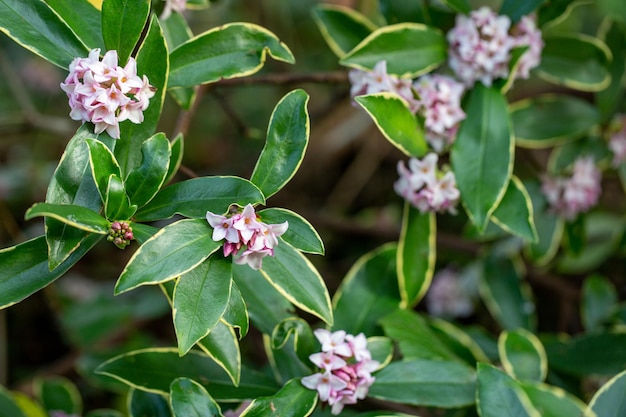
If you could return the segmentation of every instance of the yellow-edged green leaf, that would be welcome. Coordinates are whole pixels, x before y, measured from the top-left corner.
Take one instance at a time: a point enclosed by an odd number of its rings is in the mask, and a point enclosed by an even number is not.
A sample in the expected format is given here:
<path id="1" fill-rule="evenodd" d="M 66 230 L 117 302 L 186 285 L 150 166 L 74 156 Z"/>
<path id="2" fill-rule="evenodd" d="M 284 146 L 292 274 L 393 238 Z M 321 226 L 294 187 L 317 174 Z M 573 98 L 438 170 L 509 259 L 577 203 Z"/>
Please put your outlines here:
<path id="1" fill-rule="evenodd" d="M 242 413 L 240 417 L 268 417 L 272 416 L 289 417 L 305 417 L 310 415 L 314 410 L 317 404 L 317 391 L 306 388 L 302 385 L 299 379 L 295 379 L 288 382 L 275 395 L 255 399 Z"/>
<path id="2" fill-rule="evenodd" d="M 544 381 L 547 375 L 547 358 L 545 350 L 539 339 L 532 333 L 524 329 L 519 329 L 502 332 L 498 340 L 498 348 L 503 367 L 508 374 L 519 380 L 535 381 L 539 382 Z"/>
<path id="3" fill-rule="evenodd" d="M 161 22 L 161 24 L 167 44 L 168 50 L 172 50 L 193 37 L 193 33 L 189 27 L 186 19 L 179 13 L 172 13 L 169 17 Z M 172 88 L 168 90 L 173 99 L 184 109 L 189 110 L 195 99 L 197 94 L 197 88 L 193 87 L 187 87 L 183 88 Z"/>
<path id="4" fill-rule="evenodd" d="M 235 386 L 239 384 L 241 376 L 241 354 L 237 336 L 232 327 L 220 320 L 215 327 L 211 329 L 210 333 L 198 342 L 198 346 L 210 357 L 226 372 Z"/>
<path id="5" fill-rule="evenodd" d="M 37 203 L 29 208 L 25 214 L 25 219 L 28 220 L 37 217 L 47 217 L 55 219 L 72 227 L 92 233 L 103 234 L 107 234 L 109 229 L 109 223 L 106 218 L 91 210 L 82 206 L 53 204 L 45 203 Z"/>
<path id="6" fill-rule="evenodd" d="M 27 417 L 16 403 L 11 392 L 0 386 L 0 417 Z"/>
<path id="7" fill-rule="evenodd" d="M 231 292 L 227 307 L 222 317 L 222 321 L 231 327 L 239 329 L 240 339 L 247 335 L 249 328 L 249 319 L 248 312 L 245 301 L 236 283 L 233 281 L 231 284 Z"/>
<path id="8" fill-rule="evenodd" d="M 361 105 L 370 116 L 381 132 L 386 139 L 408 156 L 421 157 L 426 151 L 427 147 L 422 130 L 413 114 L 410 110 L 406 101 L 395 94 L 387 92 L 355 97 L 356 102 Z"/>
<path id="9" fill-rule="evenodd" d="M 312 225 L 308 221 L 298 214 L 289 210 L 280 208 L 269 208 L 256 212 L 262 221 L 269 224 L 276 224 L 288 221 L 289 226 L 287 231 L 280 237 L 295 248 L 303 252 L 324 255 L 324 245 L 319 235 Z"/>
<path id="10" fill-rule="evenodd" d="M 434 271 L 436 258 L 436 217 L 434 212 L 422 213 L 408 203 L 405 203 L 403 219 L 396 260 L 399 286 L 403 307 L 414 307 L 425 294 L 430 285 Z"/>
<path id="11" fill-rule="evenodd" d="M 581 306 L 581 320 L 585 330 L 589 333 L 601 331 L 603 326 L 612 316 L 617 308 L 618 296 L 615 286 L 607 279 L 598 275 L 593 275 L 586 278 L 583 284 Z"/>
<path id="12" fill-rule="evenodd" d="M 170 142 L 161 132 L 144 141 L 141 147 L 142 159 L 141 165 L 137 166 L 131 170 L 125 182 L 126 191 L 132 204 L 141 207 L 148 203 L 156 194 L 164 183 L 169 169 L 171 152 Z"/>
<path id="13" fill-rule="evenodd" d="M 191 379 L 183 377 L 175 379 L 171 384 L 170 388 L 169 403 L 174 417 L 222 417 L 221 411 L 219 406 L 202 385 Z"/>
<path id="14" fill-rule="evenodd" d="M 224 79 L 247 76 L 255 73 L 262 68 L 267 54 L 277 60 L 290 63 L 295 61 L 291 51 L 272 33 L 266 29 L 257 25 L 249 23 L 230 23 L 205 32 L 193 38 L 174 49 L 170 55 L 171 63 L 170 78 L 168 88 L 181 87 L 187 87 L 214 82 Z"/>
<path id="15" fill-rule="evenodd" d="M 538 238 L 538 242 L 530 243 L 526 248 L 527 255 L 535 264 L 544 265 L 550 261 L 556 254 L 558 250 L 563 232 L 564 226 L 564 220 L 554 213 L 549 211 L 546 200 L 542 193 L 538 182 L 525 182 L 524 184 L 531 198 L 533 206 L 533 216 Z"/>
<path id="16" fill-rule="evenodd" d="M 106 198 L 104 202 L 105 210 L 105 214 L 108 219 L 117 220 L 125 220 L 130 219 L 137 210 L 137 206 L 131 204 L 125 188 L 124 183 L 120 177 L 114 174 L 111 174 L 108 179 L 108 183 L 106 191 Z"/>
<path id="17" fill-rule="evenodd" d="M 541 417 L 583 416 L 586 406 L 581 400 L 575 397 L 563 389 L 538 382 L 524 381 L 519 384 L 534 407 L 534 408 L 541 412 Z"/>
<path id="18" fill-rule="evenodd" d="M 40 378 L 35 381 L 34 390 L 37 397 L 47 411 L 61 411 L 69 415 L 72 414 L 78 415 L 82 414 L 82 399 L 76 386 L 69 380 L 65 378 L 56 376 L 58 377 L 47 377 L 44 379 Z"/>
<path id="19" fill-rule="evenodd" d="M 150 11 L 150 4 L 149 0 L 105 0 L 102 5 L 102 33 L 107 50 L 116 50 L 122 67 L 131 55 L 142 34 L 143 29 L 146 25 Z"/>
<path id="20" fill-rule="evenodd" d="M 422 24 L 412 23 L 401 23 L 393 25 L 385 26 L 374 31 L 341 59 L 340 63 L 347 66 L 363 70 L 372 70 L 379 61 L 386 61 L 388 73 L 403 77 L 409 77 L 413 78 L 429 72 L 440 65 L 446 59 L 447 51 L 447 43 L 443 34 L 439 30 Z"/>
<path id="21" fill-rule="evenodd" d="M 250 179 L 263 193 L 267 199 L 277 192 L 293 177 L 300 166 L 309 140 L 310 125 L 307 107 L 309 96 L 304 90 L 299 89 L 291 92 L 284 96 L 276 106 L 272 114 L 269 125 L 265 144 L 253 171 Z"/>
<path id="22" fill-rule="evenodd" d="M 477 408 L 481 417 L 542 417 L 538 410 L 534 408 L 527 394 L 524 392 L 519 383 L 503 372 L 489 364 L 479 363 L 477 366 L 477 375 L 478 379 L 476 396 Z"/>
<path id="23" fill-rule="evenodd" d="M 535 227 L 532 201 L 524 185 L 519 178 L 513 175 L 505 193 L 497 208 L 493 213 L 491 220 L 499 226 L 510 233 L 514 234 L 530 242 L 536 243 L 538 239 L 537 231 Z"/>
<path id="24" fill-rule="evenodd" d="M 625 399 L 626 387 L 626 371 L 622 371 L 604 384 L 594 395 L 585 414 L 585 417 L 619 417 L 626 414 L 626 403 Z"/>
<path id="25" fill-rule="evenodd" d="M 428 324 L 439 340 L 440 340 L 446 345 L 448 349 L 458 357 L 462 359 L 471 366 L 475 366 L 476 362 L 484 362 L 489 363 L 490 361 L 483 349 L 470 335 L 461 328 L 445 320 L 433 317 L 428 317 Z"/>
<path id="26" fill-rule="evenodd" d="M 106 201 L 108 184 L 110 175 L 113 174 L 121 178 L 121 171 L 118 163 L 113 153 L 105 143 L 97 139 L 86 138 L 86 143 L 89 150 L 89 160 L 91 173 L 103 203 Z"/>
<path id="27" fill-rule="evenodd" d="M 357 11 L 343 6 L 330 4 L 320 4 L 313 9 L 313 17 L 324 39 L 332 51 L 340 58 L 355 47 L 373 31 L 378 27 L 365 16 Z"/>
<path id="28" fill-rule="evenodd" d="M 128 391 L 127 402 L 129 417 L 142 417 L 146 416 L 155 417 L 172 417 L 169 407 L 167 399 L 164 394 L 144 391 L 139 389 L 132 388 Z"/>
<path id="29" fill-rule="evenodd" d="M 65 0 L 44 0 L 66 23 L 84 44 L 90 49 L 99 48 L 103 51 L 106 49 L 102 35 L 101 13 L 94 5 L 87 1 L 79 1 L 69 2 Z"/>

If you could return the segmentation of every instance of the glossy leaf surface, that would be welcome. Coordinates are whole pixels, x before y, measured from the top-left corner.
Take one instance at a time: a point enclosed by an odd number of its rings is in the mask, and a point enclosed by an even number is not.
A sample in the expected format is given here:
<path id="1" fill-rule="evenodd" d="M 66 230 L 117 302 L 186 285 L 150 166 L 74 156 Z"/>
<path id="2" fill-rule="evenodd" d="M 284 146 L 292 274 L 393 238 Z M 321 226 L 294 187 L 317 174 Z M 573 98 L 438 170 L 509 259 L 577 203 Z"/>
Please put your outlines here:
<path id="1" fill-rule="evenodd" d="M 518 329 L 513 331 L 506 331 L 500 334 L 498 345 L 501 361 L 506 372 L 513 377 L 519 380 L 527 380 L 541 382 L 547 377 L 547 360 L 546 353 L 539 339 L 533 334 L 523 329 Z"/>
<path id="2" fill-rule="evenodd" d="M 176 284 L 173 300 L 173 318 L 180 354 L 185 355 L 196 342 L 204 337 L 217 325 L 227 306 L 230 295 L 232 274 L 232 260 L 223 257 L 222 253 L 216 252 L 212 256 L 193 269 L 180 276 Z"/>
<path id="3" fill-rule="evenodd" d="M 27 417 L 16 403 L 12 396 L 10 392 L 3 387 L 0 386 L 0 417 Z"/>
<path id="4" fill-rule="evenodd" d="M 368 396 L 379 399 L 413 405 L 452 408 L 467 406 L 473 404 L 476 386 L 476 374 L 472 369 L 458 362 L 435 360 L 416 359 L 418 360 L 393 362 L 376 374 L 376 380 L 370 388 Z"/>
<path id="5" fill-rule="evenodd" d="M 386 60 L 388 73 L 403 77 L 415 78 L 432 70 L 438 66 L 446 59 L 447 45 L 444 35 L 438 29 L 415 23 L 400 23 L 380 28 L 373 32 L 346 55 L 341 59 L 340 63 L 347 66 L 364 70 L 371 70 L 378 62 Z M 393 44 L 393 48 L 388 47 Z"/>
<path id="6" fill-rule="evenodd" d="M 230 23 L 208 31 L 193 38 L 174 49 L 171 54 L 171 70 L 168 88 L 181 87 L 186 87 L 214 82 L 223 79 L 241 77 L 253 74 L 262 68 L 267 54 L 277 60 L 293 64 L 294 58 L 290 50 L 272 33 L 266 29 L 250 23 Z"/>
<path id="7" fill-rule="evenodd" d="M 241 353 L 237 337 L 232 327 L 229 326 L 220 320 L 211 330 L 210 333 L 198 342 L 199 348 L 215 361 L 228 375 L 235 386 L 239 384 L 241 376 Z"/>
<path id="8" fill-rule="evenodd" d="M 25 219 L 28 220 L 37 217 L 49 217 L 64 223 L 68 225 L 88 232 L 100 234 L 108 234 L 109 224 L 106 218 L 91 210 L 81 206 L 71 205 L 63 205 L 44 203 L 37 203 L 27 210 L 25 214 Z"/>
<path id="9" fill-rule="evenodd" d="M 305 417 L 311 414 L 317 403 L 317 391 L 308 389 L 303 386 L 298 378 L 288 382 L 273 396 L 255 399 L 250 405 L 241 415 L 243 417 L 264 417 L 269 416 L 292 417 Z"/>
<path id="10" fill-rule="evenodd" d="M 298 214 L 290 210 L 279 208 L 269 208 L 257 212 L 264 223 L 271 224 L 278 224 L 287 221 L 289 225 L 287 231 L 280 237 L 286 242 L 295 248 L 303 252 L 324 255 L 324 244 L 316 230 L 308 221 Z"/>
<path id="11" fill-rule="evenodd" d="M 276 106 L 271 117 L 265 144 L 251 176 L 251 182 L 259 188 L 267 199 L 277 192 L 293 177 L 300 166 L 309 140 L 310 123 L 307 108 L 309 97 L 307 93 L 299 89 L 291 92 L 284 96 Z"/>
<path id="12" fill-rule="evenodd" d="M 172 417 L 171 412 L 166 397 L 158 393 L 148 392 L 132 388 L 129 391 L 127 400 L 129 417 L 142 417 L 146 416 L 155 417 Z"/>
<path id="13" fill-rule="evenodd" d="M 113 220 L 129 220 L 137 210 L 137 206 L 131 205 L 127 194 L 125 188 L 123 180 L 118 176 L 112 173 L 109 177 L 106 192 L 106 199 L 104 203 L 105 213 L 106 217 Z"/>
<path id="14" fill-rule="evenodd" d="M 402 225 L 397 254 L 397 267 L 399 288 L 403 306 L 415 306 L 425 294 L 430 285 L 435 267 L 436 255 L 436 217 L 434 212 L 422 213 L 407 202 L 405 204 Z"/>
<path id="15" fill-rule="evenodd" d="M 131 170 L 125 182 L 126 191 L 132 204 L 141 207 L 147 203 L 154 197 L 161 187 L 165 180 L 169 169 L 171 150 L 169 141 L 163 133 L 158 133 L 145 141 L 141 146 L 142 160 L 141 164 Z"/>
<path id="16" fill-rule="evenodd" d="M 87 57 L 88 49 L 54 10 L 41 0 L 28 1 L 18 0 L 0 0 L 0 31 L 4 33 L 26 49 L 40 56 L 50 62 L 62 68 L 67 68 L 75 57 Z"/>
<path id="17" fill-rule="evenodd" d="M 263 260 L 262 275 L 284 296 L 292 303 L 305 311 L 318 317 L 330 325 L 333 323 L 333 314 L 328 291 L 322 278 L 317 270 L 306 257 L 282 240 L 274 249 L 274 256 L 266 256 Z"/>
<path id="18" fill-rule="evenodd" d="M 501 8 L 499 14 L 508 16 L 511 20 L 513 24 L 519 21 L 523 16 L 531 14 L 539 6 L 547 0 L 528 0 L 524 2 L 520 2 L 516 0 L 504 0 Z"/>
<path id="19" fill-rule="evenodd" d="M 626 392 L 626 371 L 622 371 L 607 382 L 595 393 L 588 406 L 597 417 L 618 417 L 626 413 L 626 403 L 624 400 L 624 392 Z"/>
<path id="20" fill-rule="evenodd" d="M 526 240 L 527 241 L 536 243 L 538 241 L 537 232 L 534 221 L 533 205 L 529 195 L 524 185 L 519 178 L 513 175 L 505 193 L 496 210 L 493 212 L 492 219 L 496 224 L 505 230 Z"/>
<path id="21" fill-rule="evenodd" d="M 200 264 L 222 245 L 211 238 L 212 231 L 208 224 L 205 220 L 181 220 L 163 228 L 141 246 L 133 255 L 122 272 L 115 286 L 115 293 L 118 294 L 132 289 L 141 285 L 161 283 L 181 275 L 191 270 Z"/>
<path id="22" fill-rule="evenodd" d="M 85 140 L 89 150 L 89 160 L 91 172 L 93 178 L 103 203 L 106 201 L 109 178 L 112 173 L 121 178 L 121 170 L 114 155 L 106 144 L 99 140 L 89 138 Z"/>
<path id="23" fill-rule="evenodd" d="M 497 89 L 486 87 L 479 82 L 469 94 L 465 108 L 467 117 L 460 125 L 456 140 L 451 151 L 451 162 L 463 203 L 470 218 L 479 231 L 484 231 L 490 216 L 505 193 L 510 177 L 513 163 L 514 145 L 505 98 Z"/>
<path id="24" fill-rule="evenodd" d="M 421 157 L 426 151 L 427 146 L 421 129 L 415 117 L 410 111 L 406 102 L 396 94 L 386 92 L 369 95 L 356 97 L 355 101 L 362 106 L 370 116 L 386 139 L 406 155 L 409 156 Z"/>
<path id="25" fill-rule="evenodd" d="M 251 369 L 246 369 L 242 374 L 242 378 L 239 387 L 233 387 L 232 382 L 222 369 L 211 359 L 204 354 L 196 351 L 191 351 L 186 355 L 180 358 L 176 348 L 152 348 L 132 352 L 115 357 L 105 362 L 97 369 L 98 373 L 110 376 L 132 387 L 154 393 L 168 394 L 171 382 L 180 377 L 185 377 L 201 383 L 211 394 L 216 401 L 233 401 L 273 394 L 277 388 L 272 379 Z"/>
<path id="26" fill-rule="evenodd" d="M 170 388 L 169 403 L 174 417 L 217 417 L 222 415 L 219 406 L 203 386 L 190 378 L 176 378 L 171 384 Z"/>
<path id="27" fill-rule="evenodd" d="M 324 39 L 332 51 L 340 58 L 354 48 L 373 31 L 377 28 L 367 17 L 352 9 L 338 5 L 328 4 L 321 4 L 313 9 L 313 17 Z"/>
<path id="28" fill-rule="evenodd" d="M 177 214 L 192 218 L 205 218 L 207 210 L 217 214 L 226 213 L 231 204 L 237 204 L 242 207 L 248 204 L 266 203 L 263 194 L 255 185 L 244 179 L 236 177 L 217 177 L 204 177 L 187 180 L 176 183 L 163 189 L 145 206 L 138 211 L 135 217 L 137 221 L 149 221 L 169 218 Z"/>
<path id="29" fill-rule="evenodd" d="M 343 280 L 333 298 L 335 318 L 334 330 L 344 330 L 348 333 L 355 335 L 362 332 L 369 336 L 383 334 L 378 323 L 381 318 L 391 313 L 399 308 L 401 301 L 397 284 L 396 265 L 396 246 L 392 244 L 386 244 L 364 255 L 355 262 Z M 359 309 L 355 309 L 354 305 L 359 305 Z"/>
<path id="30" fill-rule="evenodd" d="M 478 380 L 476 397 L 479 414 L 483 417 L 541 417 L 541 414 L 533 407 L 528 398 L 517 382 L 503 372 L 489 364 L 479 363 L 477 367 L 477 372 Z"/>
<path id="31" fill-rule="evenodd" d="M 44 379 L 38 379 L 35 383 L 34 389 L 45 410 L 51 411 L 53 410 L 62 411 L 68 414 L 74 414 L 78 415 L 82 414 L 82 400 L 79 392 L 76 386 L 70 381 L 62 377 L 47 377 Z"/>
<path id="32" fill-rule="evenodd" d="M 91 3 L 87 1 L 69 2 L 65 0 L 44 0 L 66 23 L 84 44 L 90 49 L 99 48 L 103 51 L 105 50 L 104 41 L 102 36 L 101 13 Z"/>
<path id="33" fill-rule="evenodd" d="M 149 15 L 150 9 L 150 2 L 147 0 L 105 0 L 102 4 L 102 19 L 103 37 L 107 50 L 117 50 L 120 65 L 124 66 L 127 60 L 130 56 L 139 40 Z"/>
<path id="34" fill-rule="evenodd" d="M 596 332 L 601 330 L 603 324 L 607 323 L 617 307 L 618 299 L 618 295 L 615 286 L 607 279 L 598 275 L 594 275 L 589 277 L 584 281 L 582 290 L 581 311 L 581 317 L 583 325 L 587 332 Z"/>
<path id="35" fill-rule="evenodd" d="M 536 382 L 531 382 L 523 381 L 520 385 L 523 390 L 535 409 L 540 412 L 541 417 L 579 416 L 583 416 L 586 407 L 583 402 L 563 389 L 545 384 Z"/>
<path id="36" fill-rule="evenodd" d="M 223 322 L 234 328 L 238 328 L 240 333 L 240 338 L 244 338 L 249 329 L 249 317 L 245 301 L 237 285 L 236 285 L 234 281 L 231 284 L 231 292 L 227 307 L 222 318 Z"/>

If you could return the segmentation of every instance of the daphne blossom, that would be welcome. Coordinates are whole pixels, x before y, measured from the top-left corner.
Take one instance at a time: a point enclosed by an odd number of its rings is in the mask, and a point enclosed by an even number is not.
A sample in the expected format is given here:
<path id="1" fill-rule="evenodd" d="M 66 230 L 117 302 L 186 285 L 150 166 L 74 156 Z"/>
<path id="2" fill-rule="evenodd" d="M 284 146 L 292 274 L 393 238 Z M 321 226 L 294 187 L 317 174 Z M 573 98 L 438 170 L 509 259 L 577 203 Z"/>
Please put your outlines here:
<path id="1" fill-rule="evenodd" d="M 124 67 L 119 66 L 117 52 L 113 50 L 107 51 L 100 61 L 100 49 L 93 49 L 86 58 L 75 58 L 69 68 L 69 74 L 61 86 L 68 96 L 70 108 L 70 117 L 74 120 L 95 123 L 94 133 L 99 134 L 105 131 L 112 137 L 116 139 L 120 137 L 119 122 L 127 120 L 137 124 L 143 122 L 143 113 L 149 105 L 149 99 L 154 96 L 154 89 L 149 83 L 148 79 L 145 75 L 141 79 L 137 74 L 136 62 L 132 56 Z"/>
<path id="2" fill-rule="evenodd" d="M 475 284 L 471 282 L 469 274 L 463 275 L 451 268 L 445 268 L 436 273 L 433 279 L 425 298 L 427 311 L 433 316 L 448 319 L 466 317 L 472 314 L 474 310 Z"/>
<path id="3" fill-rule="evenodd" d="M 451 171 L 440 172 L 437 167 L 438 157 L 437 153 L 429 153 L 421 160 L 414 158 L 409 159 L 408 169 L 401 160 L 398 163 L 398 172 L 400 177 L 394 185 L 395 192 L 406 200 L 423 213 L 431 211 L 436 212 L 448 211 L 453 213 L 460 197 L 460 193 L 456 185 L 455 174 Z"/>
<path id="4" fill-rule="evenodd" d="M 467 116 L 461 107 L 461 101 L 464 90 L 463 84 L 448 76 L 436 74 L 428 74 L 419 78 L 414 82 L 413 87 L 417 96 L 417 113 L 424 118 L 425 136 L 430 145 L 436 152 L 440 153 L 449 145 L 453 143 L 460 122 Z"/>
<path id="5" fill-rule="evenodd" d="M 316 390 L 321 401 L 327 402 L 331 407 L 331 413 L 335 415 L 340 414 L 346 404 L 354 404 L 359 400 L 365 398 L 375 379 L 370 373 L 378 369 L 379 363 L 371 358 L 371 354 L 367 347 L 367 340 L 364 334 L 351 335 L 341 330 L 333 332 L 323 329 L 317 329 L 314 333 L 321 344 L 321 352 L 310 355 L 310 360 L 319 368 L 319 372 L 301 379 L 301 383 L 307 388 Z"/>
<path id="6" fill-rule="evenodd" d="M 601 174 L 592 157 L 579 157 L 574 163 L 571 176 L 545 176 L 542 180 L 542 191 L 551 209 L 568 220 L 572 220 L 580 213 L 588 211 L 590 208 L 597 204 L 601 191 Z"/>
<path id="7" fill-rule="evenodd" d="M 618 114 L 613 120 L 610 127 L 608 146 L 613 155 L 612 165 L 617 168 L 622 162 L 626 161 L 626 115 L 622 114 Z"/>
<path id="8" fill-rule="evenodd" d="M 518 24 L 512 27 L 510 18 L 506 16 L 500 16 L 484 5 L 479 9 L 471 12 L 469 16 L 459 14 L 456 18 L 455 26 L 447 35 L 449 46 L 449 65 L 458 77 L 466 86 L 472 86 L 476 81 L 480 81 L 487 86 L 491 86 L 494 80 L 508 77 L 512 49 L 521 46 L 528 46 L 528 50 L 521 56 L 517 77 L 527 78 L 531 69 L 538 65 L 543 44 L 540 32 L 531 16 L 522 18 Z"/>
<path id="9" fill-rule="evenodd" d="M 248 204 L 242 211 L 228 216 L 220 215 L 207 211 L 206 218 L 213 230 L 212 238 L 215 242 L 225 240 L 223 248 L 224 256 L 235 255 L 234 262 L 238 264 L 247 264 L 255 270 L 261 269 L 264 256 L 273 256 L 275 247 L 278 243 L 278 237 L 285 233 L 288 227 L 288 222 L 277 224 L 268 224 L 261 222 L 252 205 Z"/>
<path id="10" fill-rule="evenodd" d="M 406 100 L 412 111 L 416 111 L 416 102 L 413 96 L 412 83 L 411 79 L 403 79 L 387 73 L 387 65 L 386 61 L 379 61 L 371 71 L 354 69 L 349 72 L 349 80 L 351 84 L 351 96 L 354 97 L 359 95 L 372 94 L 383 92 L 391 92 L 396 94 Z"/>

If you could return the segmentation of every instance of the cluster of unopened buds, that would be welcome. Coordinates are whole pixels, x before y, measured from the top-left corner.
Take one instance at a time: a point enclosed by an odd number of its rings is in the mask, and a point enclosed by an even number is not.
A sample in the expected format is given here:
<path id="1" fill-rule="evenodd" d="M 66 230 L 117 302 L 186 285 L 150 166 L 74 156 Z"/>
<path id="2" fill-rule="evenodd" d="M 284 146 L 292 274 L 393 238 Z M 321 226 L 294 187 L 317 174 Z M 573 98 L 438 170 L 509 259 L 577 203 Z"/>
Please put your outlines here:
<path id="1" fill-rule="evenodd" d="M 504 15 L 500 16 L 484 5 L 479 9 L 471 12 L 469 16 L 459 14 L 456 18 L 455 26 L 447 35 L 449 46 L 449 65 L 459 79 L 470 88 L 476 81 L 480 81 L 487 86 L 491 86 L 494 79 L 508 77 L 512 51 L 515 47 L 528 47 L 519 60 L 515 78 L 528 78 L 530 70 L 539 64 L 543 43 L 540 31 L 537 27 L 534 18 L 526 15 L 513 27 L 510 18 Z"/>
<path id="2" fill-rule="evenodd" d="M 551 209 L 558 214 L 568 220 L 572 220 L 580 213 L 585 212 L 597 204 L 601 191 L 601 173 L 595 164 L 593 157 L 579 157 L 574 163 L 571 176 L 563 177 L 544 176 L 542 180 L 542 191 Z"/>
<path id="3" fill-rule="evenodd" d="M 219 242 L 225 240 L 223 248 L 224 256 L 235 255 L 234 262 L 238 264 L 248 264 L 252 269 L 259 270 L 262 266 L 262 260 L 266 255 L 274 256 L 274 248 L 278 243 L 278 237 L 284 234 L 288 228 L 288 221 L 278 224 L 266 224 L 261 221 L 252 205 L 248 204 L 241 212 L 237 212 L 228 216 L 220 215 L 207 211 L 206 218 L 213 229 L 212 239 Z"/>
<path id="4" fill-rule="evenodd" d="M 622 114 L 618 114 L 612 121 L 609 128 L 609 137 L 608 148 L 612 151 L 613 155 L 612 165 L 616 168 L 623 162 L 626 161 L 626 115 Z"/>
<path id="5" fill-rule="evenodd" d="M 118 248 L 123 249 L 130 244 L 130 241 L 134 240 L 134 236 L 130 224 L 126 222 L 122 221 L 115 221 L 111 223 L 109 229 L 109 233 L 107 237 L 107 240 L 114 243 Z"/>
<path id="6" fill-rule="evenodd" d="M 371 359 L 371 353 L 368 349 L 366 336 L 362 332 L 356 336 L 349 334 L 342 330 L 333 332 L 323 329 L 318 329 L 313 332 L 321 344 L 321 352 L 310 355 L 310 360 L 319 368 L 319 372 L 301 379 L 301 383 L 306 387 L 317 391 L 320 400 L 330 405 L 332 414 L 336 415 L 340 413 L 345 405 L 354 404 L 359 400 L 364 399 L 375 379 L 371 373 L 379 368 L 379 362 Z"/>
<path id="7" fill-rule="evenodd" d="M 145 75 L 141 79 L 137 74 L 137 65 L 135 59 L 130 57 L 124 67 L 119 66 L 117 51 L 113 50 L 107 51 L 100 61 L 100 49 L 93 49 L 86 58 L 75 58 L 69 68 L 69 74 L 61 86 L 69 98 L 70 116 L 73 120 L 79 120 L 85 122 L 92 122 L 95 126 L 94 133 L 99 134 L 105 131 L 113 138 L 119 139 L 120 135 L 119 122 L 129 120 L 136 124 L 142 123 L 144 118 L 143 113 L 149 105 L 149 99 L 155 95 L 155 89 L 149 83 L 148 79 Z"/>
<path id="8" fill-rule="evenodd" d="M 408 163 L 408 168 L 404 165 L 403 161 L 399 161 L 397 167 L 400 177 L 394 184 L 395 191 L 421 212 L 439 212 L 448 211 L 454 214 L 456 213 L 455 207 L 459 201 L 460 193 L 456 185 L 455 177 L 453 171 L 440 172 L 437 166 L 438 158 L 437 153 L 429 153 L 422 160 L 415 158 L 411 158 Z"/>

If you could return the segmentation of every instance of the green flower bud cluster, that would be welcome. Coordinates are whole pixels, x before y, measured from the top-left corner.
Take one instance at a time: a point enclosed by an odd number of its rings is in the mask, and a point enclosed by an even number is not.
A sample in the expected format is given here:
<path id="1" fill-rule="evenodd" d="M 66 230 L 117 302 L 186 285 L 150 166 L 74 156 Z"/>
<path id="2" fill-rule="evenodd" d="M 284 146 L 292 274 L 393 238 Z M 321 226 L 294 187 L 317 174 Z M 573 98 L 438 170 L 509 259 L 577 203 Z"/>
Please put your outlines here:
<path id="1" fill-rule="evenodd" d="M 130 240 L 134 240 L 134 236 L 132 230 L 129 223 L 125 222 L 116 221 L 111 224 L 109 231 L 109 235 L 107 236 L 107 240 L 114 243 L 118 248 L 123 249 L 130 244 Z"/>

